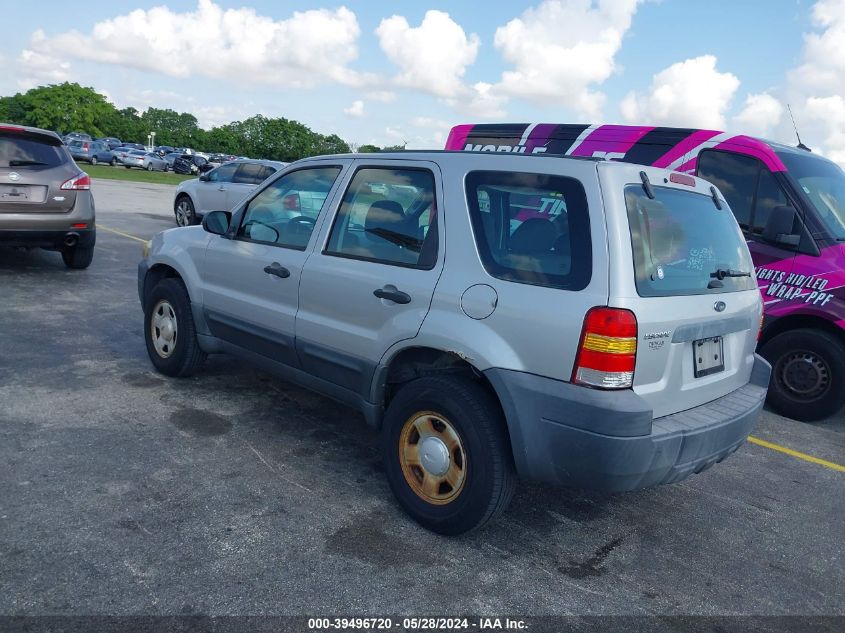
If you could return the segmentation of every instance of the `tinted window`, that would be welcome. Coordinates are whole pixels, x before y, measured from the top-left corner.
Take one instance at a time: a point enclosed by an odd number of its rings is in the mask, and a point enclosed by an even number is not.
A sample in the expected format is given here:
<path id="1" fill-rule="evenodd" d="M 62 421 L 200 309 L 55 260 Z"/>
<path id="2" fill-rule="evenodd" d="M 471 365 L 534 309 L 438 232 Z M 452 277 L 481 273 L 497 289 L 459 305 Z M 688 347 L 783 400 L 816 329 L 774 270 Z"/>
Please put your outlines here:
<path id="1" fill-rule="evenodd" d="M 263 166 L 261 174 L 261 178 L 262 182 L 272 175 L 276 172 L 275 168 L 271 166 Z"/>
<path id="2" fill-rule="evenodd" d="M 305 249 L 320 211 L 335 180 L 340 172 L 340 167 L 321 167 L 300 170 L 288 173 L 273 182 L 254 197 L 249 203 L 237 235 L 239 238 L 303 250 Z M 302 199 L 307 199 L 308 205 L 302 205 Z"/>
<path id="3" fill-rule="evenodd" d="M 761 168 L 759 179 L 754 212 L 751 223 L 752 229 L 755 233 L 759 233 L 763 231 L 773 208 L 783 206 L 792 207 L 783 190 L 773 174 L 766 167 Z"/>
<path id="4" fill-rule="evenodd" d="M 265 179 L 261 176 L 264 172 L 263 166 L 257 163 L 241 163 L 235 175 L 234 180 L 235 183 L 250 184 L 260 184 Z"/>
<path id="5" fill-rule="evenodd" d="M 207 173 L 209 182 L 220 182 L 218 183 L 232 182 L 234 176 L 238 166 L 235 164 L 225 164 Z"/>
<path id="6" fill-rule="evenodd" d="M 753 200 L 760 164 L 757 159 L 747 156 L 732 153 L 717 151 L 705 151 L 699 156 L 697 174 L 717 186 L 726 199 L 738 222 L 742 228 L 748 228 L 751 221 Z"/>
<path id="7" fill-rule="evenodd" d="M 590 225 L 585 191 L 578 180 L 566 177 L 540 174 L 484 171 L 469 173 L 466 179 L 467 196 L 475 238 L 484 267 L 493 276 L 505 280 L 574 290 L 583 289 L 590 281 L 592 265 Z"/>
<path id="8" fill-rule="evenodd" d="M 626 204 L 634 258 L 637 290 L 641 296 L 662 296 L 704 294 L 711 292 L 729 292 L 756 288 L 756 280 L 750 276 L 724 278 L 717 286 L 713 275 L 717 269 L 747 272 L 753 272 L 753 267 L 744 238 L 735 220 L 727 210 L 718 210 L 711 197 L 698 193 L 663 187 L 653 187 L 655 199 L 648 198 L 641 185 L 631 185 L 625 188 Z M 708 288 L 712 280 L 714 287 Z"/>
<path id="9" fill-rule="evenodd" d="M 434 177 L 430 171 L 419 169 L 397 169 L 365 168 L 357 171 L 347 190 L 332 228 L 326 254 L 374 261 L 382 263 L 429 269 L 436 263 L 438 241 L 436 225 L 437 212 L 434 193 Z"/>
<path id="10" fill-rule="evenodd" d="M 819 217 L 835 239 L 845 240 L 845 172 L 836 164 L 809 154 L 799 154 L 791 152 L 782 152 L 778 154 L 787 167 L 791 176 L 809 198 Z"/>
<path id="11" fill-rule="evenodd" d="M 65 155 L 61 145 L 57 145 L 42 141 L 35 137 L 25 136 L 0 132 L 0 167 L 48 166 L 53 167 L 66 163 Z"/>

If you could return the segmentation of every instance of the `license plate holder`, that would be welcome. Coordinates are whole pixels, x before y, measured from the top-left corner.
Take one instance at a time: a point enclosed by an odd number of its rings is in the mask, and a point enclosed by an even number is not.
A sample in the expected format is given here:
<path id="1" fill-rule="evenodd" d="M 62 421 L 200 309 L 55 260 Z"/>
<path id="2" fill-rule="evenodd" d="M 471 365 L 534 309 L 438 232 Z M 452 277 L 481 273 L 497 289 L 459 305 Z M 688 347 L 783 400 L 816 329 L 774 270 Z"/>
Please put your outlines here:
<path id="1" fill-rule="evenodd" d="M 724 370 L 723 341 L 722 336 L 717 336 L 693 341 L 694 377 L 698 378 L 714 374 Z"/>

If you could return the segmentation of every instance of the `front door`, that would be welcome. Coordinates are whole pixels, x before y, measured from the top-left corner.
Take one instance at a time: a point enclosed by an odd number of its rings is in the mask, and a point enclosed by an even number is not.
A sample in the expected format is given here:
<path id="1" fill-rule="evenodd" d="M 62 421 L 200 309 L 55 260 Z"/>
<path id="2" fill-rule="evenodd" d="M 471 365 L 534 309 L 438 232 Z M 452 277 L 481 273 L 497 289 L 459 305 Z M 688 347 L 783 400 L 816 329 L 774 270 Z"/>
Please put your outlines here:
<path id="1" fill-rule="evenodd" d="M 358 161 L 333 222 L 326 221 L 319 242 L 323 247 L 308 260 L 302 277 L 299 311 L 296 322 L 296 346 L 304 369 L 310 373 L 366 397 L 374 370 L 386 350 L 396 342 L 416 336 L 429 309 L 433 293 L 442 268 L 442 223 L 437 216 L 442 212 L 440 174 L 436 165 L 422 161 L 405 161 L 402 167 L 379 165 L 377 161 Z M 320 195 L 308 195 L 309 200 L 318 200 Z"/>
<path id="2" fill-rule="evenodd" d="M 210 240 L 203 268 L 203 308 L 208 325 L 213 335 L 239 347 L 292 366 L 298 366 L 294 344 L 294 329 L 301 272 L 309 253 L 309 247 L 316 222 L 291 216 L 283 202 L 286 196 L 301 191 L 321 191 L 328 197 L 342 169 L 340 165 L 320 165 L 286 173 L 258 192 L 232 220 L 238 225 L 228 236 L 216 236 Z"/>

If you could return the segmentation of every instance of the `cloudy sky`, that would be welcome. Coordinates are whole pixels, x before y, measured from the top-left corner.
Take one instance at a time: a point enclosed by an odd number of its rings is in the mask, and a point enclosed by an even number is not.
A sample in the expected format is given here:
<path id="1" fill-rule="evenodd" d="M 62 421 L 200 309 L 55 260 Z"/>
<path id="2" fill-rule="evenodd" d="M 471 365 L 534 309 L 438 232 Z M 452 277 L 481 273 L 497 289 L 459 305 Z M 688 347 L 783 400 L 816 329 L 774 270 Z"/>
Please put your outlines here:
<path id="1" fill-rule="evenodd" d="M 795 143 L 785 104 L 791 104 L 805 143 L 845 165 L 845 0 L 576 0 L 408 2 L 297 0 L 172 0 L 166 3 L 125 0 L 85 3 L 68 12 L 63 1 L 43 0 L 4 5 L 5 32 L 0 48 L 0 94 L 10 94 L 41 84 L 69 80 L 95 87 L 120 107 L 167 107 L 196 114 L 204 128 L 259 113 L 296 119 L 323 133 L 335 132 L 348 141 L 381 145 L 407 142 L 409 148 L 440 148 L 453 124 L 485 121 L 627 123 L 690 126 L 733 130 Z"/>

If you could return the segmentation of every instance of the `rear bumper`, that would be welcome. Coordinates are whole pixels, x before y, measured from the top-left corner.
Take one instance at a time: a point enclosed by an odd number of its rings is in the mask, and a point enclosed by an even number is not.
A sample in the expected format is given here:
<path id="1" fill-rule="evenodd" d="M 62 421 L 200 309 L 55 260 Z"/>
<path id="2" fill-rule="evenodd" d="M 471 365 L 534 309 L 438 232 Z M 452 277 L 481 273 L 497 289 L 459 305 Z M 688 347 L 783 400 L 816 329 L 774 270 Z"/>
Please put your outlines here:
<path id="1" fill-rule="evenodd" d="M 763 408 L 771 369 L 766 361 L 756 355 L 750 383 L 720 398 L 692 409 L 652 420 L 650 409 L 644 401 L 631 391 L 597 391 L 520 372 L 496 369 L 485 372 L 499 395 L 505 411 L 517 469 L 521 476 L 536 480 L 615 492 L 645 488 L 678 481 L 720 462 L 743 444 Z"/>
<path id="2" fill-rule="evenodd" d="M 71 242 L 81 247 L 93 247 L 96 240 L 96 229 L 40 230 L 0 230 L 0 246 L 14 246 L 37 247 L 53 250 L 60 250 L 64 248 Z"/>

